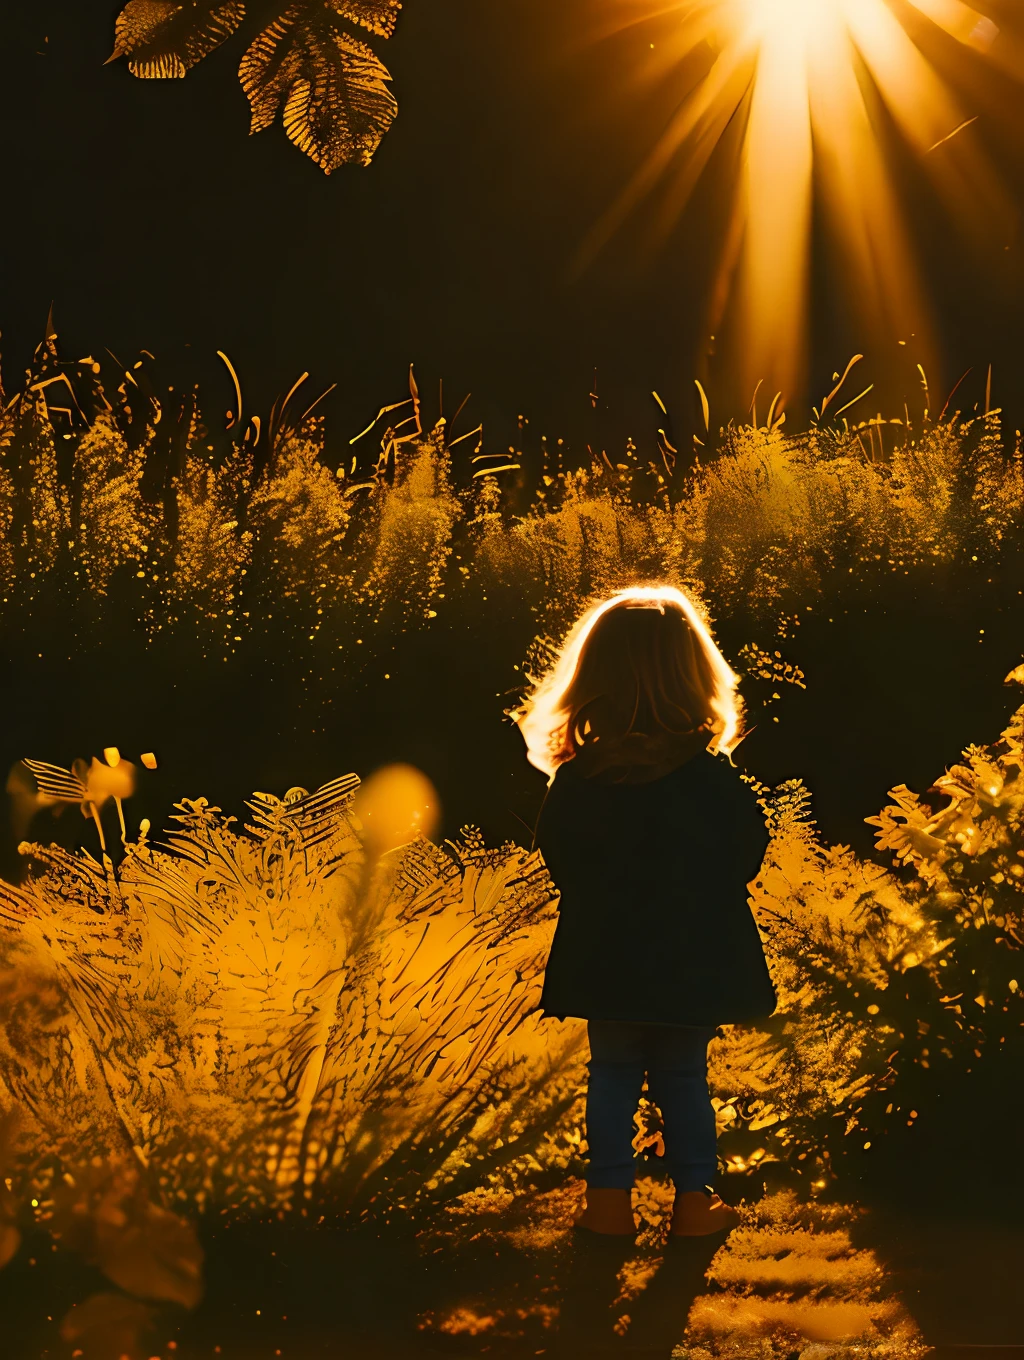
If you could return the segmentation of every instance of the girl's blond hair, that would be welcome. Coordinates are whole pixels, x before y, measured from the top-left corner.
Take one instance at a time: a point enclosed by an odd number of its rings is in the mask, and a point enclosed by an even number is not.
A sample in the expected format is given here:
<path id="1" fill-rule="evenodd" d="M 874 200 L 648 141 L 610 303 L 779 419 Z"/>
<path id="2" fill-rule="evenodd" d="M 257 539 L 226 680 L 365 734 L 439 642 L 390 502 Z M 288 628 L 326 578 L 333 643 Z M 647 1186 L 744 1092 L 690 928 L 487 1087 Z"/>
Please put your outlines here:
<path id="1" fill-rule="evenodd" d="M 552 668 L 540 679 L 514 716 L 524 738 L 530 763 L 552 777 L 559 764 L 574 757 L 590 736 L 620 738 L 632 732 L 672 736 L 707 730 L 709 750 L 730 754 L 742 737 L 742 703 L 736 691 L 738 678 L 723 658 L 703 617 L 685 592 L 674 586 L 658 585 L 627 588 L 589 608 L 571 629 Z"/>

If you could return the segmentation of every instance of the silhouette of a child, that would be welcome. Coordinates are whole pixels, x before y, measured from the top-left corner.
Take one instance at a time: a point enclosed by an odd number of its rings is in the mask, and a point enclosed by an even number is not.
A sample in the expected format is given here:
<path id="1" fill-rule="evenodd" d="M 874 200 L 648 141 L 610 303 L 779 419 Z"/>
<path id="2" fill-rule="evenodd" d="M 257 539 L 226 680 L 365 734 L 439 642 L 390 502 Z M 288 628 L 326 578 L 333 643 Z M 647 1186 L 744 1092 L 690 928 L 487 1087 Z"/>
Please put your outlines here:
<path id="1" fill-rule="evenodd" d="M 728 757 L 742 733 L 736 680 L 690 600 L 676 589 L 650 587 L 623 592 L 587 612 L 572 631 L 558 661 L 517 715 L 531 761 L 552 775 L 535 838 L 560 894 L 559 919 L 546 970 L 541 1005 L 546 1015 L 587 1019 L 590 1053 L 586 1124 L 589 1153 L 587 1206 L 578 1226 L 601 1233 L 635 1232 L 630 1200 L 634 1176 L 633 1121 L 646 1073 L 650 1097 L 662 1111 L 666 1160 L 676 1191 L 672 1232 L 691 1237 L 731 1229 L 739 1218 L 712 1190 L 717 1171 L 715 1120 L 707 1085 L 707 1046 L 718 1025 L 768 1016 L 777 1001 L 746 889 L 759 868 L 769 839 L 754 795 Z"/>

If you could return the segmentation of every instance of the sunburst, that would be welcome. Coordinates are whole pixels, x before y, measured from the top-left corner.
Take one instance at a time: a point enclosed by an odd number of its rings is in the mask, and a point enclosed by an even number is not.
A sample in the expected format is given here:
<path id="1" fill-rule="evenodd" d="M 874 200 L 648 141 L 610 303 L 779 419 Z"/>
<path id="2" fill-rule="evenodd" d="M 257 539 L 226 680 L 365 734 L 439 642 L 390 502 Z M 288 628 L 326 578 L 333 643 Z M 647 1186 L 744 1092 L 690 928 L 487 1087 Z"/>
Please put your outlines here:
<path id="1" fill-rule="evenodd" d="M 943 76 L 925 53 L 938 41 L 961 62 L 981 60 L 1024 75 L 1020 46 L 987 15 L 960 0 L 669 0 L 622 0 L 617 12 L 624 25 L 665 17 L 677 19 L 663 61 L 679 72 L 702 68 L 658 142 L 620 198 L 594 231 L 584 253 L 593 254 L 649 192 L 660 187 L 667 219 L 674 222 L 730 125 L 737 130 L 738 163 L 710 301 L 713 331 L 728 314 L 742 339 L 742 380 L 791 394 L 799 390 L 805 369 L 809 306 L 812 209 L 817 195 L 828 231 L 840 250 L 851 303 L 864 338 L 906 330 L 927 334 L 928 314 L 887 148 L 894 134 L 922 160 L 949 212 L 966 225 L 1005 223 L 1014 214 L 976 138 L 976 110 L 963 106 L 943 61 Z"/>

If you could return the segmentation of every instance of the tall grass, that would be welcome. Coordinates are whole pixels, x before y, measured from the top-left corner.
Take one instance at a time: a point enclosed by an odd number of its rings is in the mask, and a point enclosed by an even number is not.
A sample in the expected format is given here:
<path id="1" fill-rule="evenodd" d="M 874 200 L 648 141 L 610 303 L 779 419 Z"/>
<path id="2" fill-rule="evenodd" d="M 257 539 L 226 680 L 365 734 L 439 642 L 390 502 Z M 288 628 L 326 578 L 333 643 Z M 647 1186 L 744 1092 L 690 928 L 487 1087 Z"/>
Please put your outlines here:
<path id="1" fill-rule="evenodd" d="M 779 428 L 727 427 L 714 452 L 673 470 L 629 445 L 620 462 L 602 454 L 576 468 L 557 468 L 548 453 L 494 461 L 478 431 L 460 437 L 441 420 L 431 430 L 417 390 L 354 445 L 330 433 L 314 407 L 304 417 L 295 395 L 263 425 L 256 419 L 215 434 L 204 424 L 194 394 L 157 393 L 143 361 L 108 382 L 96 362 L 65 363 L 52 337 L 39 351 L 25 389 L 9 401 L 0 422 L 0 589 L 5 637 L 34 636 L 60 617 L 67 646 L 86 649 L 105 632 L 200 636 L 211 652 L 227 655 L 285 633 L 331 657 L 369 625 L 401 627 L 510 598 L 546 632 L 562 630 L 589 597 L 640 577 L 667 576 L 697 591 L 713 615 L 736 614 L 765 641 L 788 615 L 941 563 L 991 561 L 1020 544 L 1023 482 L 1019 447 L 1003 445 L 998 415 L 920 423 L 875 420 L 785 436 Z"/>

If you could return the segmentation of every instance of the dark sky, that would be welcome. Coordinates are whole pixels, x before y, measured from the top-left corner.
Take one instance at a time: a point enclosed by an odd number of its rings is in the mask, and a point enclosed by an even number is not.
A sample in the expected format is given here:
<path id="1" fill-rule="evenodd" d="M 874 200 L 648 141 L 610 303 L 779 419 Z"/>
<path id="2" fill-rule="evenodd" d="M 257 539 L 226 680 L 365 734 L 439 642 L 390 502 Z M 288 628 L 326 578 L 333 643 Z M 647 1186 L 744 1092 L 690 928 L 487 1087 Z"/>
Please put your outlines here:
<path id="1" fill-rule="evenodd" d="M 121 62 L 106 67 L 117 5 L 64 0 L 4 5 L 0 110 L 4 179 L 0 315 L 8 387 L 40 336 L 51 299 L 62 342 L 71 354 L 110 348 L 126 359 L 145 346 L 173 369 L 188 359 L 218 403 L 229 394 L 213 352 L 227 350 L 241 374 L 250 407 L 261 410 L 305 368 L 322 384 L 339 383 L 327 412 L 346 432 L 401 392 L 405 367 L 413 359 L 427 391 L 442 377 L 455 400 L 471 390 L 473 418 L 485 418 L 496 444 L 522 410 L 535 430 L 580 441 L 647 437 L 655 426 L 649 392 L 657 387 L 685 427 L 692 415 L 693 379 L 703 345 L 701 303 L 713 253 L 726 164 L 714 168 L 670 243 L 659 253 L 644 246 L 643 217 L 623 232 L 583 278 L 571 277 L 572 258 L 589 228 L 651 145 L 679 96 L 674 82 L 647 88 L 635 78 L 651 42 L 665 38 L 671 16 L 601 42 L 594 39 L 601 0 L 409 0 L 394 40 L 379 47 L 392 72 L 401 112 L 370 170 L 344 168 L 328 179 L 287 141 L 279 126 L 250 139 L 247 106 L 234 72 L 247 39 L 239 35 L 179 81 L 138 81 Z M 1022 354 L 1017 251 L 982 260 L 957 238 L 907 166 L 898 167 L 939 314 L 948 373 L 995 361 L 996 398 L 1011 403 Z M 867 339 L 846 326 L 824 253 L 818 260 L 812 393 Z M 1012 186 L 1020 175 L 1020 94 L 1004 81 L 1005 126 L 981 124 Z M 914 386 L 913 366 L 891 339 L 867 355 L 895 398 Z M 708 380 L 718 418 L 732 414 L 725 376 L 712 366 Z M 604 404 L 596 418 L 587 399 L 596 365 Z"/>

